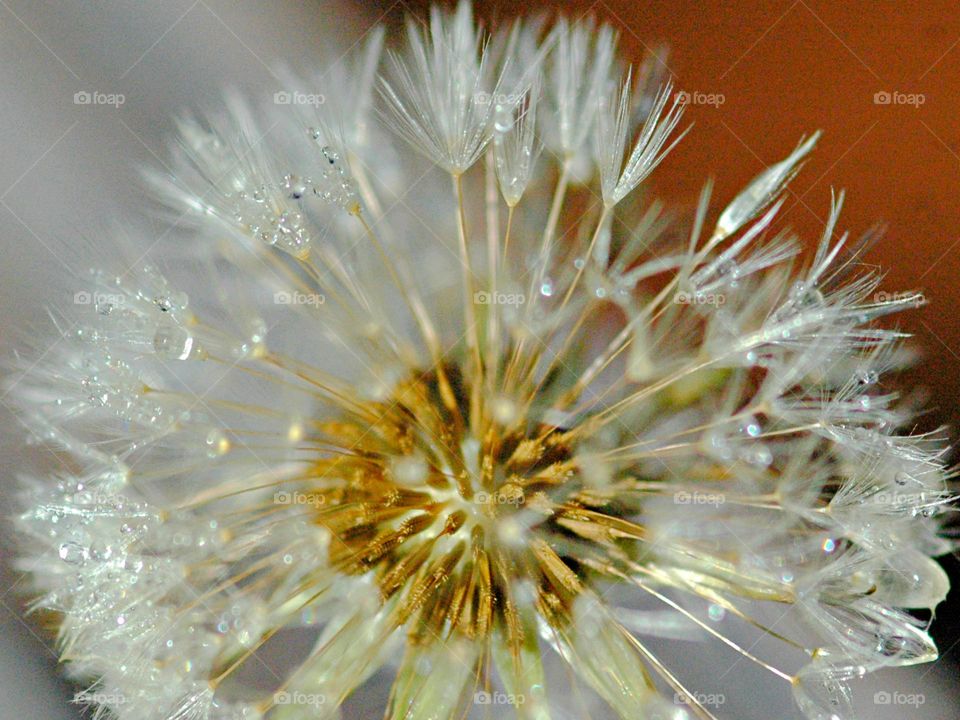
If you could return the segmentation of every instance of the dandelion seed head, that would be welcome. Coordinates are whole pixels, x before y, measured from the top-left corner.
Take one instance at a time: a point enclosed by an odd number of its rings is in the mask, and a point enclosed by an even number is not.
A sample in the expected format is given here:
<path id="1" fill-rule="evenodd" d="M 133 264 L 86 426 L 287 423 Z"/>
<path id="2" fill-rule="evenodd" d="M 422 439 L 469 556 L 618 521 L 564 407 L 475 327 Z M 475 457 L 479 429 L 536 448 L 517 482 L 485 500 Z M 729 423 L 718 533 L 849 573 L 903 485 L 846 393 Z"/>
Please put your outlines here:
<path id="1" fill-rule="evenodd" d="M 59 340 L 22 366 L 15 390 L 35 437 L 64 461 L 56 473 L 27 472 L 20 528 L 29 541 L 20 563 L 33 580 L 35 610 L 51 618 L 71 676 L 91 687 L 90 703 L 122 720 L 214 720 L 332 715 L 387 675 L 386 718 L 461 718 L 472 712 L 542 719 L 611 715 L 624 718 L 709 716 L 696 680 L 744 661 L 790 689 L 809 718 L 849 717 L 849 683 L 878 668 L 931 661 L 937 650 L 912 609 L 934 609 L 950 587 L 934 557 L 953 548 L 940 532 L 940 516 L 950 501 L 942 437 L 905 431 L 912 413 L 885 381 L 906 361 L 900 334 L 878 320 L 916 305 L 917 295 L 878 296 L 879 276 L 857 263 L 862 246 L 835 232 L 844 195 L 836 195 L 812 261 L 799 263 L 799 243 L 788 230 L 774 231 L 786 186 L 817 142 L 814 133 L 725 204 L 711 229 L 709 183 L 682 238 L 662 206 L 636 192 L 679 138 L 682 108 L 652 62 L 636 76 L 616 62 L 616 32 L 593 21 L 522 22 L 488 36 L 463 2 L 451 14 L 435 9 L 424 28 L 410 20 L 405 47 L 380 60 L 383 32 L 373 32 L 359 52 L 300 88 L 318 84 L 328 101 L 318 108 L 255 105 L 229 95 L 224 113 L 181 121 L 169 174 L 147 173 L 156 195 L 184 225 L 191 243 L 164 245 L 161 264 L 145 259 L 93 271 L 71 307 L 53 315 Z M 708 670 L 699 676 L 670 660 L 675 642 L 689 643 Z M 721 690 L 730 698 L 751 692 L 730 676 Z M 307 648 L 270 661 L 293 637 Z"/>

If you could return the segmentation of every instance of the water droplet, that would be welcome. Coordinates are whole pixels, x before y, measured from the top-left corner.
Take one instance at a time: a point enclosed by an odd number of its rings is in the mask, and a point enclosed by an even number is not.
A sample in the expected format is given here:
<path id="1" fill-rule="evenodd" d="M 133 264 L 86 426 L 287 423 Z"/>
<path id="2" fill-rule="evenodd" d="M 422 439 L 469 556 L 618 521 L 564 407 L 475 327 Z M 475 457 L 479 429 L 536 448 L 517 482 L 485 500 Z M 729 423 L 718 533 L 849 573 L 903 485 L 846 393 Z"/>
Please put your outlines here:
<path id="1" fill-rule="evenodd" d="M 773 458 L 772 453 L 769 448 L 761 444 L 748 448 L 741 453 L 741 458 L 748 463 L 760 467 L 768 467 L 772 464 Z"/>
<path id="2" fill-rule="evenodd" d="M 899 655 L 909 645 L 909 641 L 905 637 L 893 634 L 878 633 L 876 649 L 878 653 L 886 657 L 894 657 Z"/>
<path id="3" fill-rule="evenodd" d="M 207 434 L 206 439 L 207 453 L 208 457 L 213 458 L 224 455 L 230 448 L 230 443 L 228 439 L 222 431 L 218 429 L 212 429 Z"/>
<path id="4" fill-rule="evenodd" d="M 85 547 L 75 542 L 66 542 L 59 545 L 58 553 L 61 560 L 68 564 L 73 565 L 80 566 L 86 563 L 89 559 L 89 550 Z"/>
<path id="5" fill-rule="evenodd" d="M 732 259 L 728 259 L 721 262 L 717 270 L 720 277 L 724 279 L 726 284 L 734 288 L 738 287 L 738 282 L 742 274 L 742 270 L 738 263 Z"/>
<path id="6" fill-rule="evenodd" d="M 153 346 L 156 353 L 165 358 L 182 360 L 189 357 L 194 345 L 194 339 L 187 330 L 178 325 L 165 323 L 158 326 L 154 335 Z"/>
<path id="7" fill-rule="evenodd" d="M 755 438 L 759 436 L 762 431 L 761 427 L 756 419 L 750 416 L 741 426 L 741 431 L 750 437 Z"/>
<path id="8" fill-rule="evenodd" d="M 876 370 L 868 369 L 862 369 L 857 371 L 857 379 L 860 384 L 867 385 L 875 384 L 879 378 L 879 374 Z"/>
<path id="9" fill-rule="evenodd" d="M 329 146 L 324 146 L 321 150 L 321 152 L 327 160 L 330 165 L 335 165 L 339 159 L 339 155 Z"/>
<path id="10" fill-rule="evenodd" d="M 712 603 L 708 606 L 708 615 L 711 620 L 718 622 L 724 619 L 726 614 L 726 610 L 722 606 Z"/>
<path id="11" fill-rule="evenodd" d="M 723 432 L 713 429 L 706 433 L 704 439 L 706 447 L 706 451 L 712 456 L 721 460 L 728 461 L 733 458 L 733 452 L 731 448 L 729 439 Z"/>
<path id="12" fill-rule="evenodd" d="M 295 200 L 300 200 L 307 191 L 308 181 L 293 175 L 285 175 L 282 188 L 287 192 L 288 197 Z"/>
<path id="13" fill-rule="evenodd" d="M 114 302 L 98 296 L 96 303 L 96 310 L 100 315 L 107 316 L 111 314 L 115 307 Z"/>
<path id="14" fill-rule="evenodd" d="M 553 284 L 551 280 L 547 279 L 542 283 L 540 287 L 540 291 L 541 295 L 548 297 L 552 296 L 554 292 Z"/>
<path id="15" fill-rule="evenodd" d="M 514 116 L 513 109 L 505 105 L 497 104 L 494 113 L 494 131 L 501 133 L 506 133 L 514 126 Z"/>
<path id="16" fill-rule="evenodd" d="M 113 554 L 113 548 L 109 545 L 104 545 L 100 548 L 95 545 L 89 549 L 89 556 L 98 561 L 105 561 L 110 559 Z"/>
<path id="17" fill-rule="evenodd" d="M 92 406 L 97 407 L 103 407 L 107 405 L 109 401 L 109 393 L 103 392 L 99 394 L 92 394 L 87 397 L 88 401 Z"/>

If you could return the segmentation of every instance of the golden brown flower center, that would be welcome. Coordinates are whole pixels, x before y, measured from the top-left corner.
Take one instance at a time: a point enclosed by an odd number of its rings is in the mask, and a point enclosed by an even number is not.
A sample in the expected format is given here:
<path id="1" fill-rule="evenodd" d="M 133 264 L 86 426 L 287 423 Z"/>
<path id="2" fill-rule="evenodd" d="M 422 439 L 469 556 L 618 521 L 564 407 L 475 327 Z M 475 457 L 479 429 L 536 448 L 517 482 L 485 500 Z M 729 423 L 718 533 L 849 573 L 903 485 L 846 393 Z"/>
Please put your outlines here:
<path id="1" fill-rule="evenodd" d="M 580 586 L 575 574 L 554 550 L 529 532 L 533 527 L 555 523 L 559 514 L 571 509 L 573 496 L 582 489 L 575 471 L 572 434 L 551 426 L 530 427 L 519 419 L 507 424 L 491 417 L 480 429 L 468 427 L 469 391 L 456 367 L 451 365 L 400 382 L 389 400 L 360 405 L 351 419 L 316 423 L 315 443 L 328 451 L 315 465 L 316 522 L 331 531 L 330 561 L 344 574 L 376 573 L 384 602 L 400 593 L 398 623 L 417 613 L 432 632 L 487 633 L 495 612 L 508 612 L 510 581 L 526 577 L 552 604 L 565 605 Z"/>

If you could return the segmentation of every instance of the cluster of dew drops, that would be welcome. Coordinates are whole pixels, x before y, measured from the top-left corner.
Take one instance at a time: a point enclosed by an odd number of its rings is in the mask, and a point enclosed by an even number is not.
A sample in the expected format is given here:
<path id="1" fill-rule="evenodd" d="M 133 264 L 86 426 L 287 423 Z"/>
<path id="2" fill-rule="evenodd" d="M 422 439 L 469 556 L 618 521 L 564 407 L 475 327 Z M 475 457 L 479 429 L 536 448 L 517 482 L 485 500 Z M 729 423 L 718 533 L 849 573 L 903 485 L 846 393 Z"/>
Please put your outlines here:
<path id="1" fill-rule="evenodd" d="M 325 202 L 348 209 L 356 205 L 357 196 L 348 171 L 338 152 L 329 145 L 323 145 L 320 149 L 323 159 L 320 174 L 312 177 L 286 174 L 280 182 L 263 184 L 251 190 L 245 189 L 235 193 L 235 219 L 247 228 L 252 235 L 267 245 L 276 246 L 295 255 L 303 252 L 312 240 L 311 233 L 299 206 L 310 194 Z M 314 142 L 320 141 L 322 134 L 319 129 L 309 129 L 309 135 Z M 287 201 L 297 202 L 297 208 L 290 207 Z"/>

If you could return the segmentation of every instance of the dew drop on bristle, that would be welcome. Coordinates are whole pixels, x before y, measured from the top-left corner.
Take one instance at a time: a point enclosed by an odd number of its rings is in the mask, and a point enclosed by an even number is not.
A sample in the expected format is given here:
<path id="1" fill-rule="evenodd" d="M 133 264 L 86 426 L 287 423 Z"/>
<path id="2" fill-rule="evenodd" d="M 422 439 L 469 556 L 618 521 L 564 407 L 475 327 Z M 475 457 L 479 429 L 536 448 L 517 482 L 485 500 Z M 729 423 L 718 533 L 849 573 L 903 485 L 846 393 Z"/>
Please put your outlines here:
<path id="1" fill-rule="evenodd" d="M 215 458 L 226 454 L 230 448 L 230 442 L 222 430 L 214 428 L 207 433 L 205 440 L 207 456 L 211 458 Z"/>
<path id="2" fill-rule="evenodd" d="M 494 129 L 496 132 L 503 133 L 510 131 L 514 124 L 514 115 L 513 108 L 502 104 L 497 104 L 494 113 Z"/>
<path id="3" fill-rule="evenodd" d="M 757 419 L 751 416 L 742 423 L 740 429 L 742 433 L 752 438 L 758 437 L 762 431 L 761 427 Z"/>
<path id="4" fill-rule="evenodd" d="M 769 467 L 773 461 L 773 456 L 771 450 L 763 444 L 759 444 L 753 447 L 749 447 L 743 450 L 740 455 L 741 459 L 752 465 L 763 468 Z"/>
<path id="5" fill-rule="evenodd" d="M 153 346 L 156 353 L 161 357 L 168 359 L 183 360 L 188 358 L 194 350 L 195 339 L 186 329 L 171 323 L 163 323 L 157 327 L 153 339 Z"/>
<path id="6" fill-rule="evenodd" d="M 58 549 L 58 554 L 61 560 L 69 565 L 80 566 L 86 563 L 90 557 L 89 549 L 77 543 L 71 541 L 62 543 Z"/>

